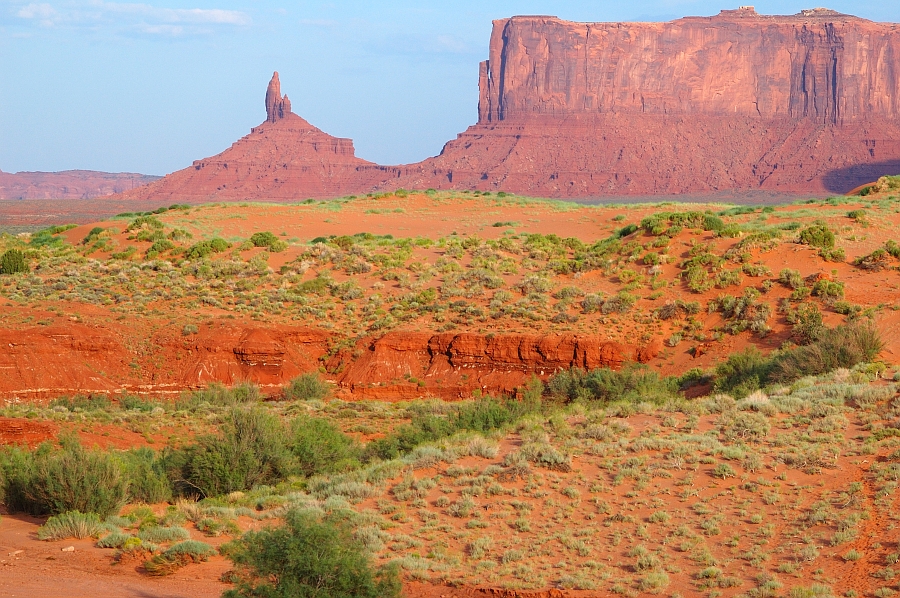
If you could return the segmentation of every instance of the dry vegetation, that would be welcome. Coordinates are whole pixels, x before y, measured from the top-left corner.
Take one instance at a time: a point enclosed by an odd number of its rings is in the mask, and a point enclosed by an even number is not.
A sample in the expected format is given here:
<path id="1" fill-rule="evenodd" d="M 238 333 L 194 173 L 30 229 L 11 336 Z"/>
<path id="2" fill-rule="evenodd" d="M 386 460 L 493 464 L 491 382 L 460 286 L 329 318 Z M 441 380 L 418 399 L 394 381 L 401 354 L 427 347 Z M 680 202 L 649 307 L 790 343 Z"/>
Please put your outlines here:
<path id="1" fill-rule="evenodd" d="M 315 372 L 294 380 L 276 400 L 266 401 L 253 383 L 185 392 L 175 402 L 130 395 L 57 398 L 48 404 L 16 403 L 0 408 L 0 417 L 51 423 L 67 434 L 60 443 L 0 449 L 0 497 L 7 510 L 53 515 L 40 532 L 48 540 L 90 536 L 119 559 L 139 559 L 151 575 L 165 575 L 219 553 L 236 558 L 235 586 L 255 579 L 248 569 L 250 529 L 273 529 L 286 520 L 336 523 L 383 574 L 398 566 L 405 579 L 457 586 L 590 590 L 606 595 L 889 596 L 900 589 L 897 494 L 900 477 L 900 372 L 877 356 L 884 340 L 890 349 L 897 340 L 875 328 L 897 308 L 897 201 L 882 188 L 861 201 L 841 199 L 789 207 L 690 210 L 682 206 L 639 207 L 633 222 L 611 210 L 493 196 L 475 200 L 501 214 L 545 210 L 591 216 L 596 235 L 564 236 L 530 231 L 518 221 L 498 220 L 478 234 L 338 234 L 300 240 L 275 229 L 229 234 L 231 223 L 257 206 L 175 206 L 155 214 L 125 215 L 87 230 L 60 228 L 0 240 L 16 272 L 0 277 L 0 290 L 13 327 L 29 324 L 28 305 L 63 314 L 87 304 L 114 318 L 163 318 L 187 337 L 197 332 L 198 316 L 250 317 L 260 321 L 314 321 L 337 332 L 335 345 L 393 329 L 591 331 L 602 330 L 610 339 L 664 338 L 663 368 L 558 372 L 544 381 L 534 378 L 513 397 L 487 396 L 452 404 L 429 400 L 393 403 L 335 400 L 330 386 Z M 344 210 L 392 216 L 403 197 L 369 197 L 278 208 L 317 218 Z M 74 435 L 105 427 L 136 433 L 146 446 L 104 450 L 83 448 Z M 698 357 L 730 339 L 734 353 L 705 369 L 674 366 L 674 350 Z M 416 205 L 439 206 L 464 196 L 426 192 Z M 774 353 L 736 349 L 774 338 Z"/>

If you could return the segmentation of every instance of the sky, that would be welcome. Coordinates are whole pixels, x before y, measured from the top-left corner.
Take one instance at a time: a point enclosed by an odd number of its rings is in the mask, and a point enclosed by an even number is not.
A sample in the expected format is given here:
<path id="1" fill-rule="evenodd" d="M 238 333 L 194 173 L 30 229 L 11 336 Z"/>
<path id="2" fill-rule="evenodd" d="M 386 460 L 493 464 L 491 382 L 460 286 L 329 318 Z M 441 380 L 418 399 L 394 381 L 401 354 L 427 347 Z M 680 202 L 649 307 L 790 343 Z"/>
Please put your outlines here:
<path id="1" fill-rule="evenodd" d="M 691 15 L 708 16 L 738 6 L 703 0 L 557 1 L 517 0 L 457 0 L 448 3 L 429 0 L 360 0 L 327 2 L 243 0 L 149 0 L 145 3 L 98 0 L 0 0 L 0 169 L 6 172 L 81 169 L 162 175 L 189 166 L 193 160 L 217 154 L 265 119 L 264 93 L 273 71 L 277 70 L 294 112 L 331 135 L 353 138 L 358 157 L 384 164 L 412 163 L 439 153 L 444 143 L 476 122 L 478 63 L 487 57 L 491 20 L 524 14 L 547 14 L 574 21 L 661 21 Z M 829 0 L 828 8 L 878 21 L 900 22 L 900 3 L 886 0 Z M 792 14 L 814 6 L 816 1 L 756 1 L 756 11 L 767 14 Z"/>

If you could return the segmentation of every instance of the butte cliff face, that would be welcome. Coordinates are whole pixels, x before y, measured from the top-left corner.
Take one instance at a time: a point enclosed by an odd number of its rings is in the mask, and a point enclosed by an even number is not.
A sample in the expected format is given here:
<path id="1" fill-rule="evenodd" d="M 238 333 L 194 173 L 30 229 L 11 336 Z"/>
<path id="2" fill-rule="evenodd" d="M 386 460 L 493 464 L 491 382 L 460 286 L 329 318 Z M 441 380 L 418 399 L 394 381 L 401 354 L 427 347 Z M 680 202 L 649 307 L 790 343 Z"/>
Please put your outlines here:
<path id="1" fill-rule="evenodd" d="M 693 193 L 762 190 L 795 193 L 836 193 L 900 170 L 900 25 L 873 22 L 819 8 L 791 16 L 765 16 L 745 7 L 710 17 L 690 17 L 666 23 L 574 23 L 547 16 L 515 17 L 494 22 L 489 59 L 480 65 L 478 123 L 447 144 L 439 156 L 409 166 L 383 167 L 355 158 L 350 141 L 330 137 L 291 113 L 287 96 L 281 98 L 277 72 L 266 94 L 267 121 L 221 155 L 194 163 L 193 169 L 203 175 L 177 173 L 148 188 L 164 197 L 246 197 L 301 198 L 406 188 L 480 189 L 559 197 Z"/>
<path id="2" fill-rule="evenodd" d="M 550 196 L 585 196 L 609 194 L 678 193 L 760 189 L 790 192 L 839 192 L 888 172 L 900 172 L 900 28 L 819 9 L 784 17 L 760 16 L 752 8 L 724 12 L 712 18 L 686 18 L 667 23 L 570 23 L 551 17 L 516 17 L 494 22 L 489 59 L 480 66 L 479 123 L 447 145 L 433 165 L 461 186 L 482 185 Z"/>

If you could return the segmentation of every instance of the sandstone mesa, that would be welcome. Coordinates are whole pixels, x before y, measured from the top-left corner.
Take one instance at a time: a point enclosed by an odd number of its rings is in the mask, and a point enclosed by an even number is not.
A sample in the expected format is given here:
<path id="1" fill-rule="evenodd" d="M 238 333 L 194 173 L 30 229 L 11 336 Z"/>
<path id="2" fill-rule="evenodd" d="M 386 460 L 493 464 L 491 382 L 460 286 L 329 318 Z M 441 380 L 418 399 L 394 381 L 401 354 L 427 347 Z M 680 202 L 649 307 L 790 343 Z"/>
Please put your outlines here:
<path id="1" fill-rule="evenodd" d="M 223 152 L 122 196 L 130 198 L 169 200 L 234 199 L 303 199 L 409 188 L 474 189 L 554 197 L 590 197 L 607 195 L 700 194 L 726 190 L 798 193 L 839 193 L 900 170 L 900 28 L 897 24 L 878 23 L 824 9 L 806 10 L 791 16 L 765 16 L 746 6 L 710 17 L 688 17 L 665 23 L 572 23 L 548 16 L 522 16 L 494 21 L 488 60 L 480 64 L 478 122 L 445 146 L 440 155 L 412 165 L 381 166 L 356 157 L 351 140 L 331 137 L 292 112 L 276 72 L 266 92 L 267 120 Z"/>
<path id="2" fill-rule="evenodd" d="M 0 171 L 0 199 L 89 199 L 127 191 L 161 178 L 157 176 L 129 173 L 110 173 L 82 170 L 70 170 L 59 172 L 26 172 L 8 173 Z"/>

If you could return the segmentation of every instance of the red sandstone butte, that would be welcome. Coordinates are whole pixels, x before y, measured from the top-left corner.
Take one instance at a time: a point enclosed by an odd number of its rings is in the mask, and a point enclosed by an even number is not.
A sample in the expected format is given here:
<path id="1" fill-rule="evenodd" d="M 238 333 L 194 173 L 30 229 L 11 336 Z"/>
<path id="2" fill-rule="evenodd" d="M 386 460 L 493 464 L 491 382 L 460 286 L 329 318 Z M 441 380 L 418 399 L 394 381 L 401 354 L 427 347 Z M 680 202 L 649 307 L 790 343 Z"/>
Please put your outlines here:
<path id="1" fill-rule="evenodd" d="M 156 180 L 161 177 L 131 173 L 110 173 L 80 170 L 58 172 L 28 172 L 8 173 L 0 171 L 0 199 L 89 199 L 124 192 Z"/>
<path id="2" fill-rule="evenodd" d="M 412 165 L 384 167 L 356 158 L 350 140 L 331 137 L 292 113 L 286 97 L 281 97 L 277 72 L 266 94 L 267 121 L 222 153 L 132 192 L 125 197 L 171 199 L 297 199 L 407 188 L 503 190 L 516 193 L 556 197 L 698 193 L 761 190 L 792 193 L 844 192 L 882 175 L 900 173 L 900 25 L 877 23 L 825 9 L 806 10 L 794 16 L 764 16 L 747 7 L 710 17 L 689 17 L 666 23 L 574 23 L 547 16 L 524 16 L 494 21 L 489 58 L 480 66 L 478 123 L 445 145 L 440 155 Z"/>

